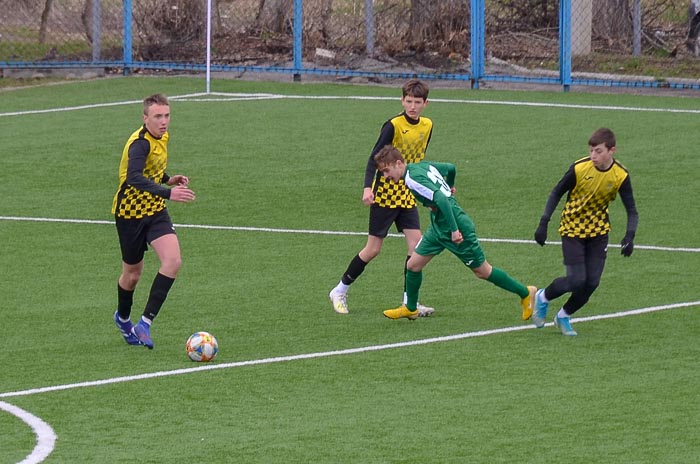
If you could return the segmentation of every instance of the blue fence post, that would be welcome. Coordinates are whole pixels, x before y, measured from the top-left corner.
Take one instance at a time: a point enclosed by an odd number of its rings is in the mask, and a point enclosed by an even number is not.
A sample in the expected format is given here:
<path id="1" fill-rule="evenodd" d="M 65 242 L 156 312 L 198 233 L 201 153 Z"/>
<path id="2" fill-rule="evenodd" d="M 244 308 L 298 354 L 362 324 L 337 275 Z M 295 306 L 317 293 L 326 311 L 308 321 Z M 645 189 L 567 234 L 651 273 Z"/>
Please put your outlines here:
<path id="1" fill-rule="evenodd" d="M 132 0 L 124 0 L 123 3 L 123 73 L 125 76 L 130 74 L 131 68 L 133 63 L 132 56 Z"/>
<path id="2" fill-rule="evenodd" d="M 559 57 L 560 77 L 561 83 L 565 92 L 569 91 L 571 86 L 571 27 L 571 0 L 560 0 L 559 21 Z"/>
<path id="3" fill-rule="evenodd" d="M 302 58 L 302 4 L 302 0 L 294 0 L 294 7 L 293 48 L 293 68 L 294 72 L 293 77 L 294 82 L 301 82 Z"/>
<path id="4" fill-rule="evenodd" d="M 484 46 L 485 42 L 484 38 L 485 30 L 485 0 L 470 0 L 471 18 L 471 85 L 472 89 L 478 89 L 480 80 L 484 74 L 484 65 L 485 55 Z"/>

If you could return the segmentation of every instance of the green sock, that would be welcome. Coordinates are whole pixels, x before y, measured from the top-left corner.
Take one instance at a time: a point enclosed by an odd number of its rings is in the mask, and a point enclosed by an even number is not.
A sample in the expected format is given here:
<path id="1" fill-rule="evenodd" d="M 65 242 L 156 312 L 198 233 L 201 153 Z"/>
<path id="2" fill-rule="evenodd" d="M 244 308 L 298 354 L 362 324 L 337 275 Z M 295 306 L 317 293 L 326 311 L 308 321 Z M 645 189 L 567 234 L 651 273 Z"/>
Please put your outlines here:
<path id="1" fill-rule="evenodd" d="M 406 272 L 406 285 L 407 301 L 406 306 L 410 311 L 415 311 L 417 307 L 418 296 L 419 292 L 422 282 L 422 271 L 416 272 L 408 270 Z"/>
<path id="2" fill-rule="evenodd" d="M 492 267 L 492 273 L 487 279 L 488 281 L 501 288 L 518 295 L 521 299 L 526 297 L 529 293 L 527 287 L 518 282 L 501 269 L 496 267 Z"/>

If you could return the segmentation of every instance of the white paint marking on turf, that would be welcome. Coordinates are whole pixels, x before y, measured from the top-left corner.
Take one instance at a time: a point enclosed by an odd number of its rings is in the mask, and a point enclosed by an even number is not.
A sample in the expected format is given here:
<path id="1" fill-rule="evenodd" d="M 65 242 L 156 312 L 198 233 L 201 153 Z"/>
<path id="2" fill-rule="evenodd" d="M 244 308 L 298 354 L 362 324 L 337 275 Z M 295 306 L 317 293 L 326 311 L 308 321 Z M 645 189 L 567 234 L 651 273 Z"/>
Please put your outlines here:
<path id="1" fill-rule="evenodd" d="M 518 326 L 407 342 L 352 349 L 240 362 L 206 366 L 194 368 L 98 381 L 28 390 L 21 392 L 1 393 L 0 397 L 19 396 L 73 388 L 92 386 L 166 376 L 183 374 L 195 371 L 206 370 L 307 359 L 372 351 L 468 338 L 528 329 L 533 326 Z M 31 426 L 37 437 L 37 443 L 33 451 L 20 464 L 31 464 L 40 463 L 50 455 L 54 448 L 56 436 L 52 428 L 40 419 L 25 411 L 7 403 L 0 401 L 0 408 L 16 416 Z M 477 100 L 453 100 L 431 98 L 432 102 L 497 105 L 627 111 L 682 113 L 699 114 L 700 110 L 691 110 L 656 108 L 524 102 Z M 332 96 L 303 96 L 264 94 L 233 94 L 215 93 L 226 98 L 197 98 L 208 95 L 202 92 L 188 95 L 172 96 L 170 100 L 191 101 L 218 101 L 276 99 L 310 99 L 396 100 L 392 97 Z M 52 113 L 137 104 L 142 100 L 127 101 L 47 109 L 0 113 L 0 117 Z M 366 235 L 363 233 L 242 227 L 183 225 L 177 227 L 210 229 L 339 235 Z M 574 319 L 579 322 L 638 314 L 672 308 L 698 305 L 700 302 L 693 302 L 649 308 L 618 313 Z M 0 220 L 18 220 L 48 222 L 103 224 L 112 224 L 112 221 L 102 221 L 38 218 L 0 217 Z M 699 249 L 638 246 L 638 249 L 699 252 Z M 481 239 L 485 241 L 512 243 L 533 243 L 529 240 Z M 397 234 L 389 234 L 393 236 L 401 236 Z"/>
<path id="2" fill-rule="evenodd" d="M 210 102 L 281 99 L 334 100 L 396 101 L 396 97 L 363 96 L 329 96 L 293 95 L 258 93 L 228 93 L 216 92 L 214 93 L 198 93 L 170 96 L 171 100 L 195 102 Z M 552 108 L 585 109 L 619 111 L 650 112 L 673 113 L 700 114 L 700 110 L 692 109 L 657 108 L 594 105 L 554 103 L 480 100 L 445 99 L 431 98 L 430 102 L 484 105 L 495 105 Z M 141 99 L 127 101 L 103 103 L 65 107 L 0 113 L 0 117 L 51 113 L 82 110 L 142 103 Z"/>
<path id="3" fill-rule="evenodd" d="M 31 427 L 37 437 L 36 444 L 32 452 L 18 464 L 34 464 L 42 462 L 50 455 L 54 448 L 57 437 L 53 429 L 44 421 L 28 412 L 8 403 L 0 401 L 0 410 L 3 410 L 15 416 Z"/>
<path id="4" fill-rule="evenodd" d="M 459 334 L 411 341 L 341 350 L 287 356 L 283 356 L 246 361 L 229 363 L 206 365 L 198 367 L 115 378 L 96 381 L 78 383 L 31 389 L 23 391 L 0 393 L 0 398 L 7 397 L 25 396 L 56 391 L 134 381 L 138 380 L 179 375 L 208 370 L 232 368 L 292 361 L 360 353 L 443 342 L 532 329 L 536 327 L 529 325 L 524 325 Z M 40 419 L 23 410 L 4 402 L 0 401 L 0 408 L 5 410 L 18 417 L 31 426 L 37 437 L 37 443 L 32 453 L 18 464 L 37 464 L 43 461 L 53 450 L 56 438 L 53 429 Z M 671 309 L 700 305 L 700 301 L 691 302 L 651 307 L 608 314 L 578 318 L 573 318 L 572 322 L 583 322 L 630 316 Z M 552 326 L 552 322 L 545 325 Z"/>
<path id="5" fill-rule="evenodd" d="M 568 104 L 560 103 L 526 102 L 487 100 L 472 100 L 429 98 L 431 102 L 485 105 L 524 106 L 529 107 L 583 109 L 623 111 L 648 112 L 658 112 L 677 113 L 700 114 L 700 110 L 692 109 L 653 108 L 598 105 Z M 397 97 L 363 96 L 325 96 L 270 94 L 266 93 L 227 93 L 216 92 L 208 94 L 201 94 L 194 97 L 183 97 L 180 101 L 203 102 L 220 102 L 250 100 L 279 99 L 337 100 L 339 99 L 352 100 L 383 101 L 394 101 Z M 216 95 L 217 99 L 210 96 Z"/>
<path id="6" fill-rule="evenodd" d="M 519 331 L 535 329 L 534 325 L 528 324 L 508 327 L 409 341 L 339 350 L 286 356 L 282 356 L 253 360 L 216 364 L 209 364 L 196 367 L 157 372 L 92 381 L 36 388 L 19 391 L 0 393 L 0 398 L 18 397 L 72 389 L 90 387 L 179 375 L 202 371 L 224 369 L 310 359 L 377 351 L 451 341 Z M 581 318 L 573 318 L 572 322 L 586 322 L 605 319 L 624 317 L 684 307 L 700 306 L 700 301 L 664 305 Z M 547 323 L 549 327 L 553 323 Z"/>
<path id="7" fill-rule="evenodd" d="M 120 106 L 135 104 L 142 104 L 144 100 L 131 100 L 125 101 L 84 105 L 68 107 L 51 108 L 39 110 L 30 110 L 2 113 L 0 113 L 0 117 L 51 113 L 74 111 L 107 107 Z M 203 93 L 195 93 L 186 95 L 169 97 L 170 100 L 176 100 L 185 98 L 194 98 L 207 94 Z"/>
<path id="8" fill-rule="evenodd" d="M 366 232 L 339 231 L 304 229 L 288 229 L 242 226 L 199 225 L 195 224 L 174 224 L 178 228 L 204 229 L 217 230 L 262 232 L 275 233 L 288 233 L 343 236 L 366 236 Z M 113 225 L 113 221 L 59 218 L 24 217 L 11 216 L 0 216 L 0 220 L 24 222 L 39 222 L 62 223 L 88 224 Z M 674 247 L 670 247 L 643 245 L 635 244 L 635 250 L 643 249 L 655 251 L 687 252 L 694 253 L 700 253 L 700 248 Z M 535 244 L 534 240 L 513 239 L 479 238 L 481 242 L 527 244 Z M 396 238 L 400 238 L 404 235 L 393 233 L 387 235 Z M 548 241 L 547 244 L 556 245 L 561 245 L 561 242 L 555 241 Z M 610 244 L 609 247 L 614 248 L 620 248 L 620 245 Z"/>

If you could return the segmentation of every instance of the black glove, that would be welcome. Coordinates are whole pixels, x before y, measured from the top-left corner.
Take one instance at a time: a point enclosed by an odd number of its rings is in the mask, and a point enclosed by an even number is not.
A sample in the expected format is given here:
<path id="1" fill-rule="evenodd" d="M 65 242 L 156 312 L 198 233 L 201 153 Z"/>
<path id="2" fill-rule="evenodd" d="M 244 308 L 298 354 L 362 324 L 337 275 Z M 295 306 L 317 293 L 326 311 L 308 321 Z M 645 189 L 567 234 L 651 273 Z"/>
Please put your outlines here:
<path id="1" fill-rule="evenodd" d="M 547 232 L 548 220 L 541 218 L 539 225 L 536 230 L 534 236 L 535 242 L 541 246 L 544 246 L 546 241 L 547 236 Z"/>
<path id="2" fill-rule="evenodd" d="M 621 253 L 624 257 L 628 257 L 632 255 L 634 249 L 633 240 L 634 239 L 627 235 L 622 239 L 621 244 Z"/>

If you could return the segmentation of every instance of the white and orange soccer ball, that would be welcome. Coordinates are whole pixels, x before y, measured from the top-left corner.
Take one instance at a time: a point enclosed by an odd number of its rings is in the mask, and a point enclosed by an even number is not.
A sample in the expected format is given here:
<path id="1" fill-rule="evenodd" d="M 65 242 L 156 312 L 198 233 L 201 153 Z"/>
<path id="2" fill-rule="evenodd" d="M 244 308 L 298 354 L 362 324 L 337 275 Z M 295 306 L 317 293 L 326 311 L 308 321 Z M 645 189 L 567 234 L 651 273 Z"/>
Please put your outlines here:
<path id="1" fill-rule="evenodd" d="M 191 360 L 197 362 L 207 362 L 213 360 L 216 356 L 218 352 L 218 343 L 215 337 L 207 332 L 201 331 L 193 334 L 189 337 L 186 343 L 186 353 Z"/>

